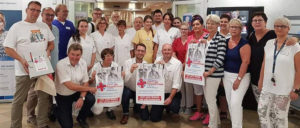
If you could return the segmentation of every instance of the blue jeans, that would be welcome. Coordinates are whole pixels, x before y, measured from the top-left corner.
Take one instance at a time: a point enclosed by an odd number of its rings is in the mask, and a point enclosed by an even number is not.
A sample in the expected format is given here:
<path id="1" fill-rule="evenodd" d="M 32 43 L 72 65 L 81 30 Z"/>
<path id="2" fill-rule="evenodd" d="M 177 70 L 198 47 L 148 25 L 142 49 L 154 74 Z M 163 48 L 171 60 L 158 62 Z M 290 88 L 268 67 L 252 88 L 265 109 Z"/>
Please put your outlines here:
<path id="1" fill-rule="evenodd" d="M 172 112 L 176 114 L 180 113 L 179 112 L 181 100 L 181 93 L 179 92 L 177 92 L 174 97 L 172 101 L 169 105 L 165 106 L 166 105 L 152 105 L 152 107 L 149 114 L 148 106 L 147 105 L 145 109 L 141 109 L 141 111 L 140 115 L 142 120 L 144 120 L 144 121 L 149 119 L 149 117 L 152 122 L 157 122 L 161 121 L 164 108 L 165 109 L 170 110 Z M 165 95 L 165 99 L 169 97 L 170 93 L 166 93 Z"/>
<path id="2" fill-rule="evenodd" d="M 134 107 L 133 109 L 135 113 L 138 113 L 139 111 L 137 106 L 139 106 L 136 103 L 136 92 L 129 89 L 130 88 L 124 87 L 122 96 L 122 100 L 121 102 L 123 111 L 123 115 L 127 115 L 129 114 L 130 98 L 132 98 L 134 103 Z"/>
<path id="3" fill-rule="evenodd" d="M 79 99 L 80 95 L 80 92 L 77 92 L 73 94 L 68 96 L 65 96 L 57 94 L 57 95 L 55 98 L 58 106 L 57 111 L 57 118 L 62 128 L 73 128 L 72 108 L 72 104 Z M 85 121 L 89 113 L 88 113 L 95 102 L 95 96 L 88 92 L 85 97 L 84 103 L 81 109 L 77 118 L 78 119 Z"/>

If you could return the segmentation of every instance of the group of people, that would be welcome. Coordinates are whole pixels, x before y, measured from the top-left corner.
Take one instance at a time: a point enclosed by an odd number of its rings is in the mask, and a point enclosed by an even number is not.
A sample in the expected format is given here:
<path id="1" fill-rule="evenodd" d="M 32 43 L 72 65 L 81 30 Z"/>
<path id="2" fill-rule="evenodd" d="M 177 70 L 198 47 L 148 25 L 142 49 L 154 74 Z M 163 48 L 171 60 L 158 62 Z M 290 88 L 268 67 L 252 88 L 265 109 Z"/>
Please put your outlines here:
<path id="1" fill-rule="evenodd" d="M 72 105 L 75 101 L 75 107 L 81 109 L 76 119 L 80 126 L 84 128 L 89 127 L 85 120 L 92 114 L 91 109 L 95 102 L 94 94 L 97 90 L 95 83 L 96 71 L 101 68 L 122 66 L 125 71 L 121 74 L 124 78 L 124 88 L 121 102 L 123 113 L 120 123 L 127 124 L 129 115 L 130 98 L 134 101 L 134 113 L 139 114 L 142 120 L 161 121 L 164 108 L 175 119 L 179 119 L 179 113 L 183 112 L 191 115 L 189 120 L 198 120 L 202 119 L 204 124 L 211 128 L 217 128 L 220 124 L 220 116 L 226 118 L 227 102 L 233 128 L 243 128 L 243 112 L 242 101 L 250 84 L 258 104 L 258 112 L 261 128 L 278 127 L 288 127 L 288 113 L 290 101 L 297 99 L 300 86 L 300 47 L 295 38 L 289 38 L 288 33 L 291 27 L 290 21 L 286 18 L 277 18 L 274 23 L 274 31 L 266 28 L 268 17 L 262 12 L 255 12 L 251 18 L 251 24 L 255 31 L 248 34 L 247 39 L 242 38 L 241 34 L 244 24 L 238 19 L 233 19 L 225 13 L 220 16 L 212 14 L 207 16 L 205 22 L 200 15 L 194 15 L 191 22 L 192 30 L 189 30 L 189 23 L 183 23 L 179 17 L 174 18 L 172 13 L 163 13 L 159 10 L 155 10 L 151 16 L 139 17 L 134 18 L 133 28 L 127 28 L 126 21 L 120 19 L 119 12 L 113 12 L 111 18 L 112 22 L 109 26 L 107 19 L 103 18 L 101 9 L 95 8 L 92 13 L 93 20 L 89 22 L 85 19 L 79 20 L 76 28 L 71 21 L 67 20 L 68 12 L 67 6 L 62 4 L 58 5 L 55 10 L 49 7 L 42 9 L 42 4 L 36 1 L 30 1 L 26 9 L 26 20 L 15 23 L 8 32 L 4 30 L 5 22 L 4 15 L 0 14 L 0 41 L 4 48 L 7 55 L 15 59 L 16 90 L 12 104 L 11 123 L 11 128 L 22 128 L 23 103 L 27 100 L 27 122 L 34 124 L 41 128 L 48 128 L 47 124 L 50 107 L 52 103 L 52 96 L 42 91 L 33 89 L 38 78 L 29 79 L 28 62 L 24 57 L 25 51 L 32 50 L 46 52 L 55 71 L 54 78 L 57 95 L 54 97 L 57 104 L 56 116 L 62 128 L 73 128 Z M 165 98 L 164 105 L 151 105 L 151 111 L 147 110 L 149 105 L 136 104 L 136 81 L 137 69 L 140 63 L 146 63 L 165 64 Z M 184 82 L 183 77 L 188 45 L 192 43 L 203 43 L 207 44 L 205 55 L 205 71 L 202 75 L 205 79 L 205 85 L 199 85 Z M 109 107 L 106 112 L 107 118 L 115 120 L 114 107 Z M 41 43 L 43 47 L 39 49 L 27 49 L 33 43 Z M 31 40 L 32 34 L 41 34 L 42 40 Z M 221 95 L 220 100 L 221 115 L 217 103 L 217 95 Z M 205 103 L 209 109 L 205 114 L 201 109 Z M 195 103 L 196 111 L 192 114 L 192 107 Z M 42 22 L 36 21 L 41 13 Z M 37 115 L 34 113 L 37 106 Z"/>

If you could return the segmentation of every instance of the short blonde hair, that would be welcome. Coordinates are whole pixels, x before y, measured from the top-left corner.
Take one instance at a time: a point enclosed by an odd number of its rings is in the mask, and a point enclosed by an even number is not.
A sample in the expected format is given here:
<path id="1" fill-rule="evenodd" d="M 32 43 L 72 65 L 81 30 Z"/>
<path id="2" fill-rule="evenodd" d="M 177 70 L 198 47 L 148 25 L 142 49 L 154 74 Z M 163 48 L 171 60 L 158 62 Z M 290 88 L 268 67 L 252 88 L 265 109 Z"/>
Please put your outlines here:
<path id="1" fill-rule="evenodd" d="M 183 22 L 180 27 L 180 30 L 182 26 L 186 26 L 184 27 L 189 28 L 189 24 L 185 22 Z"/>
<path id="2" fill-rule="evenodd" d="M 282 17 L 281 18 L 277 18 L 274 23 L 274 26 L 277 22 L 278 23 L 288 26 L 290 29 L 291 25 L 290 20 L 286 19 L 288 18 Z"/>
<path id="3" fill-rule="evenodd" d="M 234 25 L 232 24 L 236 24 L 239 25 L 241 30 L 242 30 L 243 26 L 242 22 L 238 19 L 236 18 L 232 19 L 231 19 L 229 23 L 229 26 Z"/>
<path id="4" fill-rule="evenodd" d="M 55 10 L 55 14 L 57 17 L 57 13 L 61 10 L 61 7 L 66 7 L 66 8 L 68 7 L 64 4 L 60 4 L 56 6 Z"/>
<path id="5" fill-rule="evenodd" d="M 211 21 L 217 24 L 220 24 L 220 17 L 219 16 L 214 14 L 211 14 L 207 16 L 206 19 L 206 23 L 209 21 Z"/>

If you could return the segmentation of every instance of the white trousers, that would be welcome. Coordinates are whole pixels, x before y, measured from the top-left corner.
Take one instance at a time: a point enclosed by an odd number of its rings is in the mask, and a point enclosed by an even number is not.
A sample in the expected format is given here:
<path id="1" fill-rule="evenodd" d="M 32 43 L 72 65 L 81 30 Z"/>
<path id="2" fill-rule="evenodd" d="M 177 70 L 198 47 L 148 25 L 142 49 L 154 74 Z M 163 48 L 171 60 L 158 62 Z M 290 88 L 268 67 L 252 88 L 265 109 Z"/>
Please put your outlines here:
<path id="1" fill-rule="evenodd" d="M 261 128 L 288 128 L 288 113 L 291 99 L 290 101 L 290 99 L 289 95 L 278 95 L 271 93 L 262 91 L 262 92 L 260 95 L 260 97 L 258 107 L 258 112 Z"/>
<path id="2" fill-rule="evenodd" d="M 206 77 L 206 85 L 204 87 L 204 93 L 205 97 L 208 107 L 210 118 L 208 127 L 211 128 L 218 128 L 218 124 L 222 123 L 220 121 L 220 120 L 218 108 L 216 102 L 217 101 L 216 98 L 217 92 L 220 84 L 221 78 Z"/>
<path id="3" fill-rule="evenodd" d="M 223 82 L 226 95 L 226 97 L 230 114 L 231 118 L 232 128 L 242 128 L 243 126 L 243 111 L 242 102 L 245 94 L 249 86 L 250 82 L 250 73 L 246 73 L 242 79 L 239 86 L 237 90 L 233 90 L 233 84 L 236 79 L 237 79 L 238 75 L 238 73 L 232 73 L 224 71 L 224 77 Z"/>

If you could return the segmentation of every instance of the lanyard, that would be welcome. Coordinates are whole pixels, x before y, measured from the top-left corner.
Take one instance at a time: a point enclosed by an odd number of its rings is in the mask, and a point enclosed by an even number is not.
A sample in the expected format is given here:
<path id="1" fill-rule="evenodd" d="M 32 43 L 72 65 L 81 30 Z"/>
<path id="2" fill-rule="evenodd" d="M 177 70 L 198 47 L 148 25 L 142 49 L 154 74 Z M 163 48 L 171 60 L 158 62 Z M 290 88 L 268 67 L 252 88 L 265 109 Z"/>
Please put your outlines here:
<path id="1" fill-rule="evenodd" d="M 287 38 L 282 45 L 277 53 L 276 54 L 277 46 L 277 41 L 276 39 L 274 53 L 273 57 L 273 61 L 272 74 L 274 75 L 276 63 L 276 60 L 278 55 L 285 45 L 285 44 L 287 40 Z"/>

